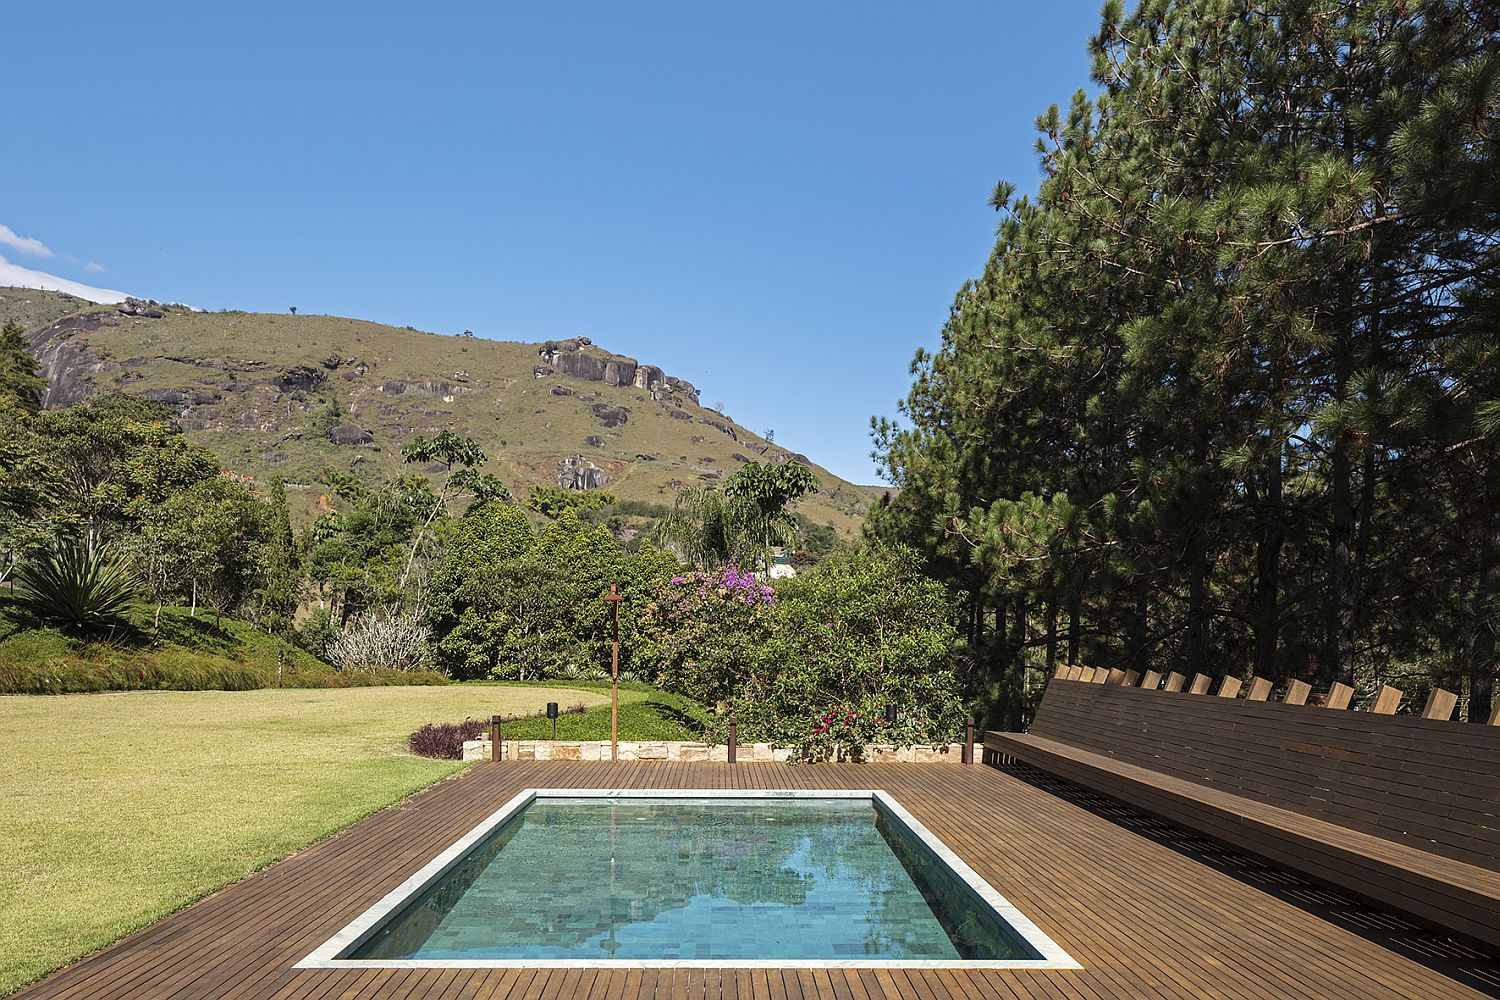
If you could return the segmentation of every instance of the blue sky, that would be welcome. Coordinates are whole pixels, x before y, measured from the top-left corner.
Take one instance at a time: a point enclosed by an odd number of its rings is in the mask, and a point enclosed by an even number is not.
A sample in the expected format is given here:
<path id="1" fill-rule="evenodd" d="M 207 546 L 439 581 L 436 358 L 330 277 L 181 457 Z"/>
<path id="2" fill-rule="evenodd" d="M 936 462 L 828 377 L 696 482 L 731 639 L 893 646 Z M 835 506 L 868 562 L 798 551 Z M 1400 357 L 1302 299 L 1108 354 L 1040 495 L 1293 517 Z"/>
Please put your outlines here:
<path id="1" fill-rule="evenodd" d="M 934 344 L 955 290 L 983 265 L 997 219 L 984 200 L 997 178 L 1036 188 L 1033 118 L 1087 84 L 1086 38 L 1098 23 L 1096 2 L 1012 3 L 414 3 L 257 0 L 257 4 L 80 2 L 8 5 L 0 74 L 9 97 L 0 172 L 0 265 L 199 307 L 341 314 L 438 331 L 529 341 L 580 335 L 694 381 L 735 419 L 859 482 L 875 482 L 867 420 L 896 410 L 915 348 Z"/>

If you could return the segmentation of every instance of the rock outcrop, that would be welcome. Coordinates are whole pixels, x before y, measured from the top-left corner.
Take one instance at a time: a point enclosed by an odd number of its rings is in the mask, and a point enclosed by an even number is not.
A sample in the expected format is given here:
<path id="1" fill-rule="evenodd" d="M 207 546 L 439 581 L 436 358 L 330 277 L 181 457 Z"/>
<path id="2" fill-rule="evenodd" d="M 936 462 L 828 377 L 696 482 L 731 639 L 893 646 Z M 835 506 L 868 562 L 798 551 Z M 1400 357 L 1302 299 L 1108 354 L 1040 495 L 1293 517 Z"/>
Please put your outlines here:
<path id="1" fill-rule="evenodd" d="M 117 308 L 120 313 L 125 315 L 156 319 L 163 318 L 166 314 L 161 310 L 156 308 L 157 302 L 131 297 L 127 297 Z"/>
<path id="2" fill-rule="evenodd" d="M 331 429 L 328 434 L 329 439 L 334 445 L 349 446 L 359 446 L 373 442 L 373 434 L 369 430 L 353 424 L 347 424 Z"/>
<path id="3" fill-rule="evenodd" d="M 561 461 L 557 478 L 558 485 L 569 490 L 588 490 L 600 488 L 608 484 L 610 478 L 606 472 L 581 456 L 570 456 Z"/>
<path id="4" fill-rule="evenodd" d="M 588 338 L 579 337 L 567 340 L 546 342 L 537 350 L 541 363 L 533 366 L 533 377 L 539 379 L 558 374 L 582 380 L 600 382 L 613 387 L 630 386 L 647 390 L 657 401 L 676 402 L 685 399 L 695 404 L 699 402 L 699 392 L 690 382 L 670 376 L 654 365 L 641 365 L 632 359 L 607 353 L 596 348 Z"/>
<path id="5" fill-rule="evenodd" d="M 595 403 L 590 408 L 591 412 L 600 420 L 602 426 L 606 428 L 615 428 L 623 426 L 628 422 L 629 409 L 604 403 Z"/>

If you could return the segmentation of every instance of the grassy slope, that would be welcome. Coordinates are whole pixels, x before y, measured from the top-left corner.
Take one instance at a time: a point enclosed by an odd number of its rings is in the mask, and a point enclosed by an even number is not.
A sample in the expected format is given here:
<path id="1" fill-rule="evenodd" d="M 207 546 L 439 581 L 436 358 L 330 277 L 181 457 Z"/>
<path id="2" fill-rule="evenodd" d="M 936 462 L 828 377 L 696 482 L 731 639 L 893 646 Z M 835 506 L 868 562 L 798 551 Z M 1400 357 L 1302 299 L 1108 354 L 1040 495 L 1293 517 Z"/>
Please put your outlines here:
<path id="1" fill-rule="evenodd" d="M 121 671 L 130 667 L 157 665 L 187 677 L 211 678 L 223 668 L 243 667 L 253 672 L 274 676 L 279 653 L 284 653 L 285 672 L 323 672 L 332 669 L 301 649 L 290 647 L 282 650 L 274 638 L 252 623 L 226 618 L 216 627 L 211 611 L 192 616 L 187 608 L 165 608 L 158 637 L 153 627 L 153 608 L 141 604 L 133 608 L 125 626 L 107 637 L 85 642 L 54 628 L 43 627 L 31 620 L 19 603 L 0 594 L 0 679 L 8 669 L 34 671 L 50 665 L 107 665 Z"/>
<path id="2" fill-rule="evenodd" d="M 535 711 L 550 701 L 603 705 L 606 721 L 608 692 L 515 685 L 467 685 L 446 687 L 228 692 L 136 692 L 126 694 L 0 697 L 0 953 L 0 995 L 29 982 L 459 769 L 460 764 L 415 758 L 404 752 L 404 738 L 423 723 Z M 634 706 L 647 694 L 633 689 L 622 693 L 623 705 Z"/>
<path id="3" fill-rule="evenodd" d="M 681 485 L 699 482 L 711 470 L 728 475 L 739 466 L 735 453 L 756 460 L 756 453 L 703 421 L 732 422 L 711 410 L 684 403 L 691 420 L 671 419 L 671 405 L 653 401 L 644 390 L 565 378 L 533 379 L 537 345 L 445 336 L 330 316 L 171 311 L 162 319 L 127 318 L 111 307 L 84 306 L 104 324 L 72 335 L 105 368 L 89 376 L 93 391 L 189 390 L 223 397 L 184 409 L 184 424 L 195 439 L 213 448 L 233 470 L 256 477 L 279 475 L 293 484 L 304 514 L 318 505 L 317 473 L 327 465 L 385 478 L 401 469 L 399 449 L 412 436 L 450 428 L 479 440 L 491 457 L 490 469 L 515 489 L 537 482 L 553 482 L 562 458 L 580 454 L 610 473 L 609 490 L 624 498 L 670 504 Z M 800 505 L 811 519 L 852 533 L 878 489 L 850 485 L 815 466 L 826 490 Z M 35 331 L 80 303 L 48 300 L 52 293 L 0 288 L 0 322 L 13 315 Z M 314 417 L 330 399 L 340 406 L 344 419 L 374 432 L 371 445 L 338 448 L 313 429 Z M 304 392 L 270 384 L 280 371 L 309 365 L 328 376 L 325 384 Z M 627 425 L 606 430 L 588 408 L 596 403 L 629 408 Z M 409 388 L 399 393 L 388 390 L 393 382 L 441 381 L 459 389 L 452 394 Z M 350 361 L 329 372 L 322 364 L 330 356 Z M 740 442 L 764 440 L 735 424 Z M 574 396 L 553 396 L 556 384 L 574 389 Z M 591 434 L 605 438 L 602 448 L 584 443 Z M 768 457 L 787 453 L 772 444 Z"/>

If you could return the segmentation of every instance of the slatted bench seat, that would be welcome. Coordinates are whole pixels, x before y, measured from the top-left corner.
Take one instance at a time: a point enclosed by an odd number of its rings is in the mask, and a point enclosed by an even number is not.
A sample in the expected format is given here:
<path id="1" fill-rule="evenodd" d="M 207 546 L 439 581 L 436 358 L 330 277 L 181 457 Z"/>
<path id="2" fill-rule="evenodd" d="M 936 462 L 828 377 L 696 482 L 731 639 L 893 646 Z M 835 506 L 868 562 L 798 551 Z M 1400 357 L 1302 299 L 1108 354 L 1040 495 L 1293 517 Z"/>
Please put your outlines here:
<path id="1" fill-rule="evenodd" d="M 1051 682 L 1029 733 L 986 733 L 986 757 L 1003 754 L 1323 882 L 1495 948 L 1500 948 L 1500 733 L 1493 728 L 1057 680 Z"/>

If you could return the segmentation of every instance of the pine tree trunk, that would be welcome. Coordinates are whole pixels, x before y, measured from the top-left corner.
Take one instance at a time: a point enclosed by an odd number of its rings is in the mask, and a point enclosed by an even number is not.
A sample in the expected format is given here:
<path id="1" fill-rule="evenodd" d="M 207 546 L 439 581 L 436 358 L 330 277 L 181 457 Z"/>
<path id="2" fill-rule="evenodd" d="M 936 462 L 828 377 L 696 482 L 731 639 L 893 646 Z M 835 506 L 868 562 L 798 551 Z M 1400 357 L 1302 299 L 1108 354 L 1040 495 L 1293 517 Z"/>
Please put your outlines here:
<path id="1" fill-rule="evenodd" d="M 1488 476 L 1480 528 L 1479 577 L 1474 610 L 1473 656 L 1470 665 L 1468 718 L 1471 723 L 1487 724 L 1493 708 L 1493 687 L 1497 669 L 1497 632 L 1500 628 L 1500 463 L 1494 463 Z"/>
<path id="2" fill-rule="evenodd" d="M 1067 654 L 1067 664 L 1071 666 L 1077 664 L 1078 660 L 1080 640 L 1080 597 L 1075 589 L 1070 595 L 1069 602 L 1069 612 Z"/>
<path id="3" fill-rule="evenodd" d="M 1341 428 L 1335 434 L 1331 459 L 1332 501 L 1330 543 L 1331 616 L 1329 642 L 1334 678 L 1343 684 L 1354 685 L 1354 636 L 1356 596 L 1352 550 L 1355 514 L 1351 486 L 1353 441 L 1345 429 Z M 1340 336 L 1336 366 L 1335 398 L 1340 405 L 1346 402 L 1350 362 L 1349 334 L 1345 330 Z"/>
<path id="4" fill-rule="evenodd" d="M 1189 547 L 1188 614 L 1186 648 L 1186 660 L 1189 673 L 1204 672 L 1206 597 L 1206 570 L 1202 553 L 1201 530 L 1195 530 Z"/>
<path id="5" fill-rule="evenodd" d="M 1147 650 L 1149 629 L 1148 614 L 1149 609 L 1146 580 L 1138 582 L 1134 612 L 1131 620 L 1130 647 L 1127 651 L 1126 662 L 1135 669 L 1145 669 L 1147 665 Z"/>
<path id="6" fill-rule="evenodd" d="M 1283 448 L 1278 444 L 1274 458 L 1268 465 L 1262 515 L 1262 533 L 1257 545 L 1256 560 L 1256 590 L 1254 674 L 1274 680 L 1282 678 L 1276 663 L 1276 655 L 1279 643 L 1279 578 L 1280 556 L 1286 533 L 1282 507 L 1283 491 Z"/>
<path id="7" fill-rule="evenodd" d="M 1025 595 L 1016 597 L 1014 608 L 1014 621 L 1010 645 L 1013 650 L 1009 704 L 1009 713 L 1013 730 L 1019 731 L 1023 725 L 1025 680 L 1026 671 L 1024 658 L 1027 635 L 1027 603 Z"/>
<path id="8" fill-rule="evenodd" d="M 1046 660 L 1047 674 L 1049 678 L 1055 673 L 1056 668 L 1058 645 L 1058 634 L 1057 630 L 1058 614 L 1057 604 L 1055 596 L 1050 598 L 1047 603 L 1046 620 Z"/>

